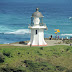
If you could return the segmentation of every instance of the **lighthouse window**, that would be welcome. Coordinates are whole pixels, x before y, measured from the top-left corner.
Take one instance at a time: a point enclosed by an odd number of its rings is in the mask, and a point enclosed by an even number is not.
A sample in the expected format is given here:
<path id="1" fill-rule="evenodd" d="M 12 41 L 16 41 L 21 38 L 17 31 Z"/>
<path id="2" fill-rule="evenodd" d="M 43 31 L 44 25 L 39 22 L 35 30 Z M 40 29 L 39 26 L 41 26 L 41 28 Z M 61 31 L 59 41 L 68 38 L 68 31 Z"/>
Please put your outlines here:
<path id="1" fill-rule="evenodd" d="M 37 35 L 37 31 L 36 29 L 36 33 Z"/>

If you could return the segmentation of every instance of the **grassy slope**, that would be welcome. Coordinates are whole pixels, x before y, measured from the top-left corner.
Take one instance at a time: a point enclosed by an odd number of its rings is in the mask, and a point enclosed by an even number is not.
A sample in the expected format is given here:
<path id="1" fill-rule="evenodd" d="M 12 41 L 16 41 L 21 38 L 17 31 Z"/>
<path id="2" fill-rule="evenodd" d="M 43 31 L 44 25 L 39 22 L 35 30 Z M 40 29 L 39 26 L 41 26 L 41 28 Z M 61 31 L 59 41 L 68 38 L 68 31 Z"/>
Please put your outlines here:
<path id="1" fill-rule="evenodd" d="M 71 68 L 72 70 L 72 46 L 58 46 L 60 45 L 56 46 L 42 47 L 23 47 L 9 46 L 0 46 L 0 53 L 3 53 L 5 58 L 3 63 L 0 63 L 0 68 L 1 72 L 3 71 L 4 72 L 4 71 L 8 72 L 8 69 L 13 72 L 14 70 L 18 72 L 17 70 L 20 70 L 20 72 L 72 72 Z M 6 54 L 11 54 L 8 56 L 4 54 Z M 3 69 L 4 68 L 6 69 Z"/>

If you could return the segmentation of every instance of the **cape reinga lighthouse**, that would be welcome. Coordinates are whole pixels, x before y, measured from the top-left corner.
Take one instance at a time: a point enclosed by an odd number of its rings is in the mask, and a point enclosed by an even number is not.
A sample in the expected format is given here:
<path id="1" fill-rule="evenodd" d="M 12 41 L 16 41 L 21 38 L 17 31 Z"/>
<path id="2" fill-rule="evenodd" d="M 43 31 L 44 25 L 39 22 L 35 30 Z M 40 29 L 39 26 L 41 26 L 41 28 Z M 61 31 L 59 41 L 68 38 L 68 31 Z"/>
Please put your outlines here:
<path id="1" fill-rule="evenodd" d="M 46 24 L 45 26 L 43 22 L 43 17 L 45 17 L 41 14 L 42 13 L 38 11 L 39 9 L 37 7 L 36 12 L 33 13 L 31 17 L 31 25 L 27 27 L 31 29 L 31 38 L 29 43 L 28 44 L 28 45 L 37 46 L 46 46 L 47 44 L 44 39 L 44 29 L 48 29 L 47 28 Z"/>

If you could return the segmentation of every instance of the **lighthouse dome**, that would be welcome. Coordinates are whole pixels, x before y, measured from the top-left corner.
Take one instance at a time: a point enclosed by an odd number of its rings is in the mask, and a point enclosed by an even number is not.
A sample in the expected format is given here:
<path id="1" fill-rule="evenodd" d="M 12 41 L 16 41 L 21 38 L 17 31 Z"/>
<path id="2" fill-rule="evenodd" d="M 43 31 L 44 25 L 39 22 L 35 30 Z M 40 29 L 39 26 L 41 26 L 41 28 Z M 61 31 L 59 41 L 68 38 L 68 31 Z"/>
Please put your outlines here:
<path id="1" fill-rule="evenodd" d="M 42 12 L 37 11 L 40 9 L 38 8 L 36 8 L 36 13 L 35 11 L 32 15 L 32 17 L 42 17 L 44 16 L 40 13 Z"/>

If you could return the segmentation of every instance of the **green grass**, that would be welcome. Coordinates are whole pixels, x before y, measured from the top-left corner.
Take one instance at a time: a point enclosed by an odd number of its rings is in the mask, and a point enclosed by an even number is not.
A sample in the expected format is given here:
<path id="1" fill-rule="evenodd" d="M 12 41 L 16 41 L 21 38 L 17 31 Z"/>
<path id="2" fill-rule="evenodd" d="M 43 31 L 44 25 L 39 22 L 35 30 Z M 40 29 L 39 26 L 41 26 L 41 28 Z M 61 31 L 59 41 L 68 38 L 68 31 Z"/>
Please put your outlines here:
<path id="1" fill-rule="evenodd" d="M 55 46 L 41 47 L 25 47 L 9 46 L 0 46 L 0 53 L 3 54 L 4 58 L 4 62 L 1 62 L 0 65 L 0 72 L 15 72 L 13 71 L 18 72 L 72 72 L 72 46 L 63 46 L 59 45 L 61 46 L 57 45 L 59 46 Z"/>

